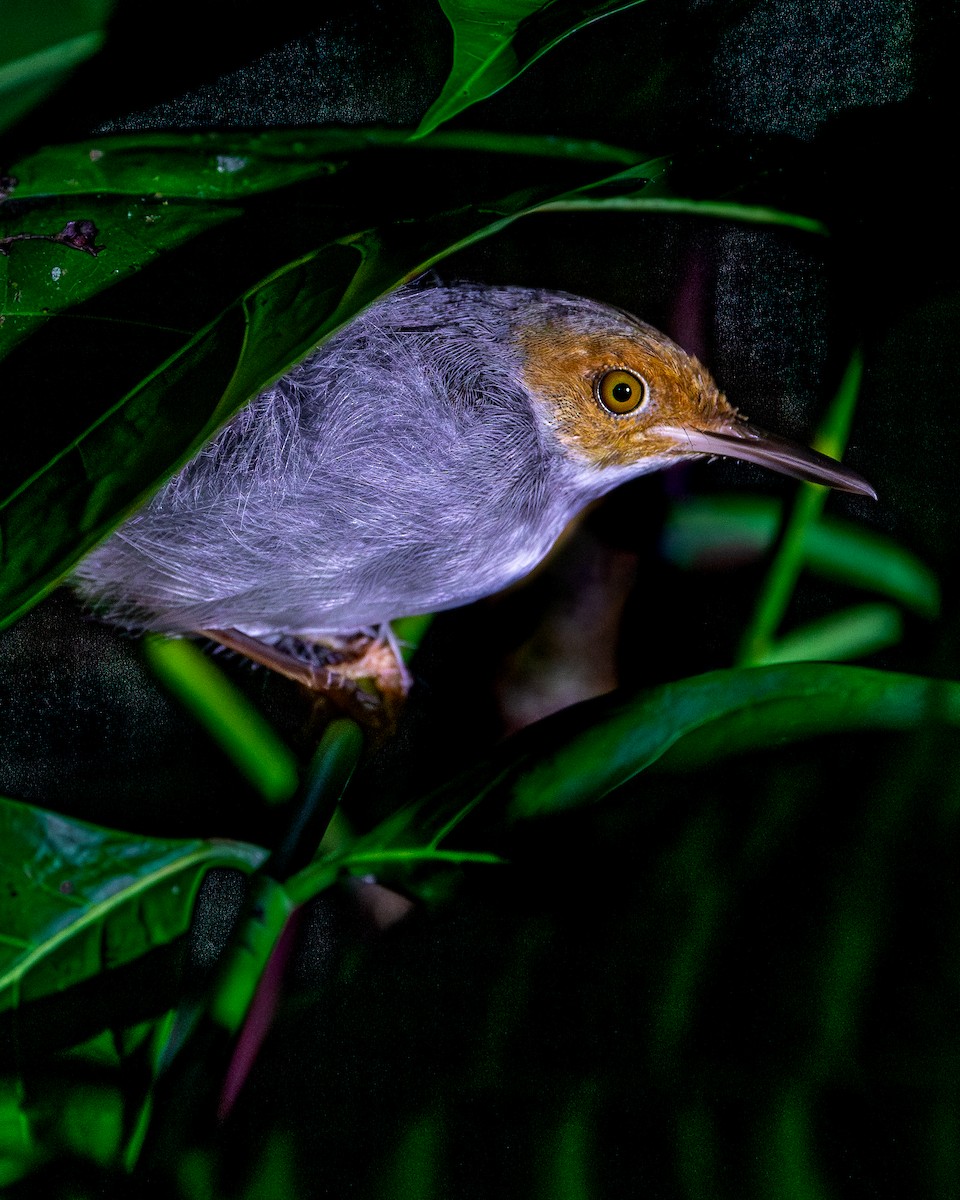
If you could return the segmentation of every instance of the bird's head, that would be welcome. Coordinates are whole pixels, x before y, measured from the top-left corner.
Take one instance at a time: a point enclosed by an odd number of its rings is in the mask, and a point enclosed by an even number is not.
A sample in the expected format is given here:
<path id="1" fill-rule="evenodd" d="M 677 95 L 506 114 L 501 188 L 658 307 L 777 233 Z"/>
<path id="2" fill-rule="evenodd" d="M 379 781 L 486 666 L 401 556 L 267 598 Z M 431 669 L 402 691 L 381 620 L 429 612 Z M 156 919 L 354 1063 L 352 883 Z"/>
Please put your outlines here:
<path id="1" fill-rule="evenodd" d="M 862 476 L 825 455 L 754 427 L 731 406 L 702 365 L 662 334 L 623 312 L 583 302 L 534 307 L 516 335 L 520 345 L 523 382 L 541 422 L 559 443 L 565 457 L 587 478 L 596 478 L 601 491 L 623 479 L 694 457 L 723 456 L 748 461 L 796 478 L 875 498 L 875 491 Z"/>

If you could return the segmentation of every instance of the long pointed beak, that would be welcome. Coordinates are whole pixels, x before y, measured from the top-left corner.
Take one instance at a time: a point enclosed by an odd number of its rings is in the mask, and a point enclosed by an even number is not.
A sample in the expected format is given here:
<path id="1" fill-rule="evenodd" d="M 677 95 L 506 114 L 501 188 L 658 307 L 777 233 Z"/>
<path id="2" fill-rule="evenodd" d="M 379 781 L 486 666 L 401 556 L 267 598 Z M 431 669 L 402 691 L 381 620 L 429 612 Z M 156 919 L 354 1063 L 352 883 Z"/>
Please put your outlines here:
<path id="1" fill-rule="evenodd" d="M 794 478 L 877 499 L 876 491 L 859 473 L 816 451 L 757 428 L 744 421 L 736 421 L 727 426 L 724 432 L 685 427 L 673 434 L 690 452 L 734 458 L 750 462 Z"/>

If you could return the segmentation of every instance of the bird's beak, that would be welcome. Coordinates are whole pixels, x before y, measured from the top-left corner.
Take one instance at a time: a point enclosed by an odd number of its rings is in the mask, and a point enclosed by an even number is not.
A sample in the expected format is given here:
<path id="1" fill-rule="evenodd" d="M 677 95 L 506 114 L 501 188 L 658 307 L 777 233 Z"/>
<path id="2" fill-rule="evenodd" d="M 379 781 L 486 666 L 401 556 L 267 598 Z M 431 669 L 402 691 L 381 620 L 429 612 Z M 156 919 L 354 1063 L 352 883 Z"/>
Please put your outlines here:
<path id="1" fill-rule="evenodd" d="M 818 452 L 757 428 L 742 420 L 731 421 L 722 431 L 698 429 L 687 426 L 674 432 L 677 442 L 692 453 L 729 457 L 750 462 L 794 478 L 877 499 L 876 491 L 859 473 Z"/>

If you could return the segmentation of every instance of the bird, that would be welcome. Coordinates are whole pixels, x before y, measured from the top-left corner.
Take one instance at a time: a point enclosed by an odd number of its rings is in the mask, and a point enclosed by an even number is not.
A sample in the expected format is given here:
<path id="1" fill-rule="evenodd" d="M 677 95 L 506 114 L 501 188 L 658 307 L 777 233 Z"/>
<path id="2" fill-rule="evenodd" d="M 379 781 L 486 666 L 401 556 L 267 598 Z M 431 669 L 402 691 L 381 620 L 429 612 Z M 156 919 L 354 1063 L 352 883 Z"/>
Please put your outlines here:
<path id="1" fill-rule="evenodd" d="M 89 607 L 117 626 L 172 635 L 202 634 L 282 671 L 295 657 L 289 646 L 386 631 L 397 618 L 452 609 L 501 591 L 534 570 L 578 514 L 604 494 L 635 477 L 693 459 L 716 456 L 744 460 L 790 476 L 876 499 L 876 492 L 859 473 L 813 450 L 756 428 L 731 405 L 702 364 L 662 333 L 619 307 L 564 292 L 466 282 L 421 281 L 404 286 L 374 303 L 240 411 L 142 506 L 78 564 L 70 582 Z M 317 680 L 296 666 L 291 677 Z"/>

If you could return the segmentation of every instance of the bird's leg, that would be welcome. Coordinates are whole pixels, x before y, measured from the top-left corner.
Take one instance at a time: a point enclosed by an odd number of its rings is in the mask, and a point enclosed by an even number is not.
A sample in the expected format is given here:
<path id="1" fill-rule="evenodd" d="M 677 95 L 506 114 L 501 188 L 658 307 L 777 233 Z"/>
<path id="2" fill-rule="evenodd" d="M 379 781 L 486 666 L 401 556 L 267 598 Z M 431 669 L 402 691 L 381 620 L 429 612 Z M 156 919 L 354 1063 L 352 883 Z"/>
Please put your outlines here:
<path id="1" fill-rule="evenodd" d="M 198 635 L 208 638 L 301 685 L 317 696 L 327 697 L 339 708 L 363 724 L 378 723 L 385 717 L 388 725 L 392 725 L 397 709 L 409 690 L 410 678 L 392 640 L 361 634 L 351 638 L 338 639 L 328 650 L 328 662 L 312 662 L 292 651 L 260 640 L 231 627 L 223 630 L 197 630 Z M 368 680 L 373 681 L 376 691 L 370 692 L 362 684 Z"/>

